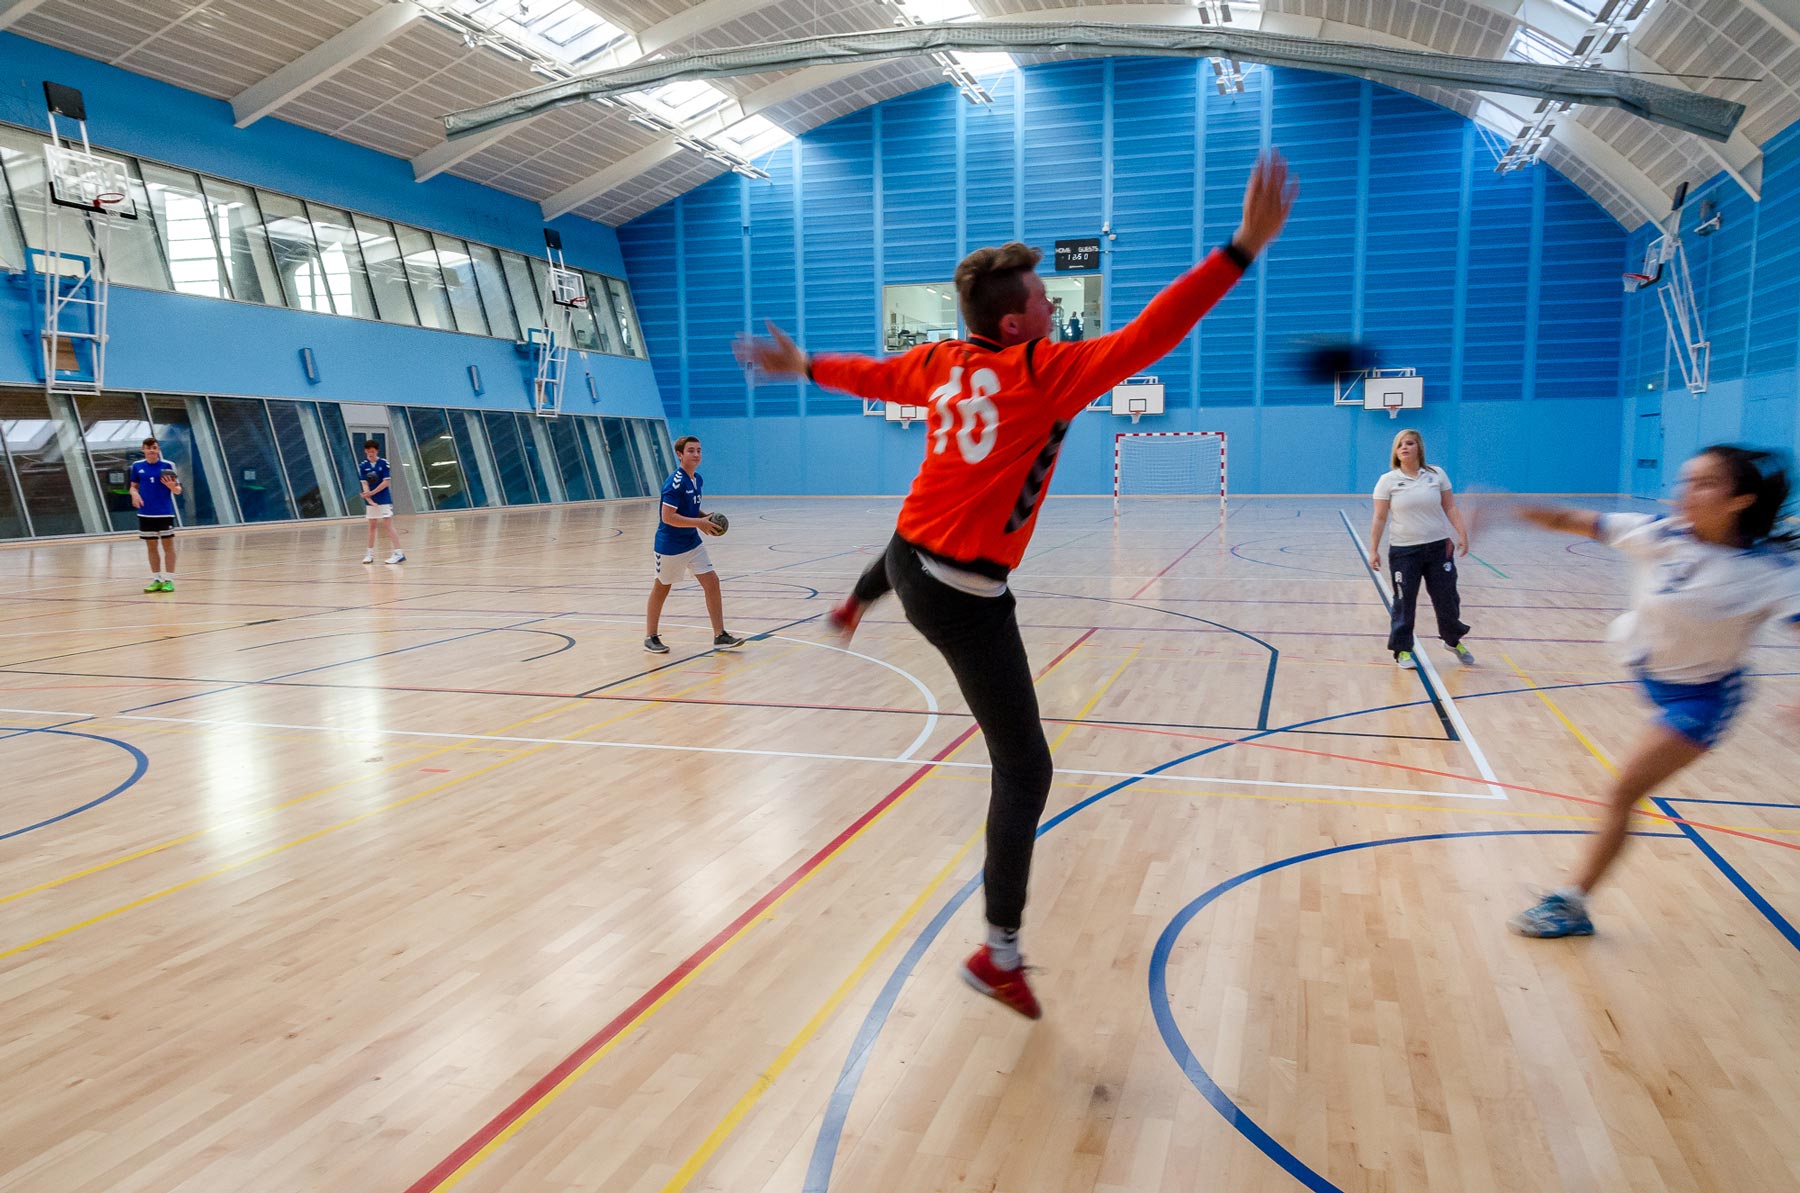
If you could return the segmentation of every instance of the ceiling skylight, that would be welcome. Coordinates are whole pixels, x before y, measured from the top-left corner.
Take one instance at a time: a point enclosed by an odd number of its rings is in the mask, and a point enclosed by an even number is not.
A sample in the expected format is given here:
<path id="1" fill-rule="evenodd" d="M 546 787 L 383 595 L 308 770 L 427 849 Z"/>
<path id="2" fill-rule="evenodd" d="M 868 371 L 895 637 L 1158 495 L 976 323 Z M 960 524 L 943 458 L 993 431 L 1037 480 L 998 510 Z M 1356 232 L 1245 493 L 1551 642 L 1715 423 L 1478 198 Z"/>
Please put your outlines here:
<path id="1" fill-rule="evenodd" d="M 889 0 L 890 4 L 912 23 L 929 24 L 983 19 L 970 0 Z M 946 55 L 975 77 L 990 77 L 1017 69 L 1017 62 L 1009 54 L 997 52 L 976 53 L 957 52 Z"/>
<path id="2" fill-rule="evenodd" d="M 480 35 L 469 30 L 485 31 L 564 68 L 625 36 L 625 31 L 605 20 L 580 0 L 431 0 L 427 8 L 448 17 L 465 31 L 465 39 L 474 45 Z M 514 47 L 489 42 L 491 47 L 504 51 Z"/>
<path id="3" fill-rule="evenodd" d="M 1522 26 L 1517 32 L 1509 49 L 1510 55 L 1524 61 L 1547 66 L 1557 66 L 1568 65 L 1573 55 L 1573 50 L 1531 26 Z"/>
<path id="4" fill-rule="evenodd" d="M 757 157 L 786 142 L 794 139 L 794 135 L 760 115 L 752 115 L 732 125 L 716 136 L 714 140 L 748 159 Z"/>
<path id="5" fill-rule="evenodd" d="M 728 102 L 731 97 L 710 83 L 697 80 L 683 80 L 660 85 L 645 91 L 632 93 L 631 97 L 637 104 L 651 113 L 677 126 L 683 126 Z"/>

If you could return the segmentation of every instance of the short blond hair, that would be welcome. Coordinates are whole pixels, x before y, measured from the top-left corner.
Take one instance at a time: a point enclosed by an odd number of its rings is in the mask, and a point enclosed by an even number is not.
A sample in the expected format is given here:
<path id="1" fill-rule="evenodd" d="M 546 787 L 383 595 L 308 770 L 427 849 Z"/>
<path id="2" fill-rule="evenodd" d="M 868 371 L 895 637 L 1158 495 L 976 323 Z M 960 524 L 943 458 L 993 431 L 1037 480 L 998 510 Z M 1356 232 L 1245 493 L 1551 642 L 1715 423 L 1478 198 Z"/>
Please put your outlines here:
<path id="1" fill-rule="evenodd" d="M 1022 280 L 1024 274 L 1035 269 L 1042 257 L 1040 250 L 1016 241 L 999 246 L 977 249 L 962 260 L 955 271 L 954 280 L 965 325 L 970 333 L 996 339 L 1000 335 L 999 322 L 1005 315 L 1024 312 L 1029 295 Z"/>
<path id="2" fill-rule="evenodd" d="M 1425 442 L 1422 435 L 1418 430 L 1407 428 L 1397 432 L 1392 442 L 1390 457 L 1390 469 L 1396 469 L 1400 467 L 1398 449 L 1402 441 L 1409 436 L 1417 441 L 1419 450 L 1419 465 L 1422 470 L 1430 467 L 1427 462 Z"/>

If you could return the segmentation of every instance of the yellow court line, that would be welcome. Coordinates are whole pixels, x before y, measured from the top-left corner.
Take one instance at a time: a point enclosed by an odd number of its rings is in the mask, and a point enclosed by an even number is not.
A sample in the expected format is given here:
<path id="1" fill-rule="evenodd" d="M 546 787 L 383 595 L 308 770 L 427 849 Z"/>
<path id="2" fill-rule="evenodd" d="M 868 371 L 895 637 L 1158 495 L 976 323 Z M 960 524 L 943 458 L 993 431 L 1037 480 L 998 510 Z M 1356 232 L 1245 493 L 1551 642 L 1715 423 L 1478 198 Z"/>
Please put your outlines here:
<path id="1" fill-rule="evenodd" d="M 548 749 L 553 742 L 514 754 L 405 798 L 387 804 L 189 880 L 165 888 L 0 953 L 0 959 L 22 953 L 229 872 L 459 784 Z M 0 899 L 4 903 L 96 873 L 227 828 L 239 827 L 376 776 L 359 776 L 225 824 L 211 826 L 8 895 Z M 587 701 L 576 700 L 502 727 L 501 731 L 522 727 L 584 705 Z M 660 705 L 638 705 L 571 734 L 576 738 Z M 386 773 L 459 748 L 462 742 L 437 748 L 377 773 Z M 740 675 L 751 668 L 742 668 L 716 675 L 675 693 L 680 697 L 731 675 Z M 757 668 L 775 660 L 771 658 L 751 665 Z"/>
<path id="2" fill-rule="evenodd" d="M 764 1070 L 664 1186 L 660 1193 L 677 1193 L 686 1187 L 729 1137 L 776 1080 L 820 1030 L 877 961 L 985 833 L 985 825 L 969 837 L 946 864 L 902 912 L 842 982 Z M 1051 746 L 1052 753 L 1094 709 L 1136 657 L 1140 648 L 1136 648 L 1100 685 Z"/>
<path id="3" fill-rule="evenodd" d="M 924 772 L 902 794 L 863 825 L 765 908 L 762 914 L 746 924 L 677 981 L 593 1053 L 460 1165 L 433 1187 L 433 1193 L 441 1193 L 459 1183 L 597 1065 L 607 1055 L 636 1033 L 644 1024 L 741 940 L 753 925 L 772 919 L 772 913 L 854 843 L 921 787 L 925 779 L 933 776 L 939 762 L 950 760 L 974 738 L 973 734 L 941 758 L 923 762 Z M 1052 663 L 1034 683 L 1074 656 L 1078 646 Z M 1084 715 L 1100 697 L 1098 693 L 1078 715 Z"/>
<path id="4" fill-rule="evenodd" d="M 1502 658 L 1514 672 L 1538 697 L 1588 751 L 1597 760 L 1611 773 L 1616 776 L 1619 772 L 1613 761 L 1590 737 L 1574 724 L 1547 693 L 1540 689 L 1535 680 L 1525 673 L 1509 655 L 1503 653 Z"/>

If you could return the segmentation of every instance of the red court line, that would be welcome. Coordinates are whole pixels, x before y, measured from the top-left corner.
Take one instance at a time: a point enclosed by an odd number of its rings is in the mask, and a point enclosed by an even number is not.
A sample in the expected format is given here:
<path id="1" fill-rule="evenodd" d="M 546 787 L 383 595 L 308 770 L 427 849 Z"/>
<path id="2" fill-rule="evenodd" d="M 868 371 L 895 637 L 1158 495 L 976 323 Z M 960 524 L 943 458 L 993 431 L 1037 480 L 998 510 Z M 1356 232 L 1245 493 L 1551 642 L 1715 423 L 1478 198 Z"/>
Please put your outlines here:
<path id="1" fill-rule="evenodd" d="M 405 1193 L 428 1193 L 450 1177 L 616 1036 L 644 1015 L 681 980 L 698 968 L 776 901 L 831 858 L 841 848 L 978 731 L 979 726 L 971 725 L 908 777 L 658 981 L 425 1174 L 407 1189 Z M 1040 679 L 1096 632 L 1089 628 L 1037 674 Z"/>
<path id="2" fill-rule="evenodd" d="M 1262 749 L 1365 764 L 1479 784 L 1484 784 L 1599 807 L 1610 806 L 1607 801 L 1578 796 L 1516 784 L 1506 783 L 1448 771 L 1344 754 L 1242 739 L 1226 738 L 1194 733 L 1112 724 L 1098 727 L 1115 730 L 1239 745 Z M 1800 844 L 1774 839 L 1735 829 L 1637 809 L 1634 814 L 1670 823 L 1705 829 L 1798 851 Z"/>
<path id="3" fill-rule="evenodd" d="M 1170 571 L 1221 528 L 1223 521 L 1220 525 L 1215 526 L 1155 575 L 1145 582 L 1129 599 L 1135 600 Z"/>

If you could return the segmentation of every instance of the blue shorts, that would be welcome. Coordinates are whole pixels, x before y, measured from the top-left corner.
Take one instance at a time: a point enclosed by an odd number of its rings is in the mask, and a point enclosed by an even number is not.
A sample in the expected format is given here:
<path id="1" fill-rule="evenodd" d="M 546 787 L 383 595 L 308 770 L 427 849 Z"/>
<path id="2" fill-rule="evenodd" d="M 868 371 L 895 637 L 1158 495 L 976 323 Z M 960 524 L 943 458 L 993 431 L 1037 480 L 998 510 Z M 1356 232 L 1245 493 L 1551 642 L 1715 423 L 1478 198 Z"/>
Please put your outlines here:
<path id="1" fill-rule="evenodd" d="M 1726 732 L 1742 704 L 1747 688 L 1742 672 L 1734 672 L 1715 681 L 1693 684 L 1670 683 L 1640 674 L 1639 679 L 1649 699 L 1660 710 L 1660 722 L 1705 748 L 1714 747 Z"/>

